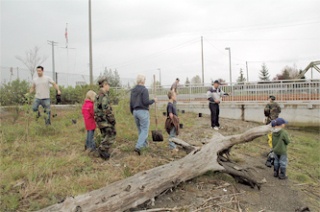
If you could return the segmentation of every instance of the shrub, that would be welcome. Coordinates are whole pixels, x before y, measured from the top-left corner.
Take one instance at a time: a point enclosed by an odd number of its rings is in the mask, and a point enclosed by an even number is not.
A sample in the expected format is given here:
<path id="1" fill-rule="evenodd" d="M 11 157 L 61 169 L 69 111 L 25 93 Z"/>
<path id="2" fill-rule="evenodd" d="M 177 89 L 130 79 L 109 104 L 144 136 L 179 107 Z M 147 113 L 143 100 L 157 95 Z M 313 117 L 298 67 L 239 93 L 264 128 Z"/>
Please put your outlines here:
<path id="1" fill-rule="evenodd" d="M 25 103 L 26 99 L 24 95 L 28 92 L 29 92 L 29 87 L 30 87 L 28 82 L 24 80 L 21 80 L 17 79 L 7 83 L 4 83 L 0 88 L 0 102 L 2 106 L 13 105 L 20 105 Z"/>
<path id="2" fill-rule="evenodd" d="M 22 105 L 26 103 L 26 99 L 25 94 L 29 92 L 30 85 L 27 81 L 23 80 L 21 81 L 19 79 L 3 84 L 0 88 L 0 102 L 2 106 Z M 87 91 L 92 90 L 98 92 L 100 88 L 96 85 L 84 85 L 82 86 L 78 85 L 74 87 L 70 86 L 66 87 L 60 85 L 60 89 L 62 93 L 61 98 L 61 104 L 82 104 L 85 98 Z M 111 88 L 109 92 L 109 96 L 112 104 L 118 104 L 119 100 L 120 93 L 125 93 L 123 89 L 118 90 Z M 50 89 L 50 97 L 52 104 L 56 104 L 56 91 L 52 86 Z M 32 98 L 29 99 L 32 101 Z"/>

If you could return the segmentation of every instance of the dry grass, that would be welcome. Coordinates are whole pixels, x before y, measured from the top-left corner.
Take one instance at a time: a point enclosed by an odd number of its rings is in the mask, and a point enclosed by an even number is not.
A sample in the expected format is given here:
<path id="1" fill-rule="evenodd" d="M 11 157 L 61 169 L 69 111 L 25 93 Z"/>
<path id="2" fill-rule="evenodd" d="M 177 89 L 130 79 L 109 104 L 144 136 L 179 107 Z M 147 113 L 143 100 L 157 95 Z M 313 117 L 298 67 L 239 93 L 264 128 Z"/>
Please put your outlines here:
<path id="1" fill-rule="evenodd" d="M 52 119 L 52 126 L 45 127 L 41 118 L 37 121 L 30 115 L 21 113 L 19 118 L 13 123 L 14 113 L 6 113 L 0 117 L 2 122 L 1 131 L 1 155 L 0 174 L 1 198 L 0 211 L 29 211 L 36 210 L 63 200 L 67 196 L 73 196 L 106 186 L 111 183 L 133 175 L 143 170 L 149 169 L 169 162 L 175 159 L 183 157 L 185 153 L 180 151 L 178 155 L 172 155 L 169 151 L 166 132 L 162 130 L 166 142 L 158 143 L 153 143 L 149 135 L 150 147 L 139 157 L 133 151 L 137 137 L 137 132 L 132 115 L 130 114 L 127 101 L 121 101 L 119 105 L 114 107 L 117 121 L 117 137 L 113 149 L 112 158 L 108 161 L 90 157 L 84 153 L 85 130 L 81 114 L 81 107 L 77 106 L 71 110 L 54 111 L 59 115 Z M 289 134 L 293 135 L 293 142 L 288 149 L 290 162 L 289 175 L 292 180 L 301 183 L 310 183 L 314 185 L 319 183 L 319 144 L 317 134 L 313 132 L 307 133 L 289 129 Z M 187 141 L 198 140 L 209 136 L 200 130 L 203 126 L 194 127 L 198 124 L 194 114 L 180 114 L 180 121 L 185 124 L 181 137 Z M 268 151 L 264 137 L 254 142 L 236 147 L 236 151 L 242 154 L 249 154 L 256 156 Z M 227 181 L 233 182 L 232 178 L 224 174 L 215 174 L 209 173 L 210 176 Z M 163 130 L 165 117 L 161 113 L 166 110 L 162 108 L 159 112 L 159 128 Z M 151 107 L 151 122 L 150 131 L 155 128 L 154 123 L 154 111 Z M 29 130 L 29 138 L 26 137 L 26 120 L 31 120 Z M 78 124 L 72 124 L 71 119 L 76 119 Z M 234 133 L 234 129 L 229 128 L 230 133 Z M 241 162 L 241 158 L 234 159 Z"/>
<path id="2" fill-rule="evenodd" d="M 140 157 L 133 151 L 137 137 L 137 130 L 132 116 L 128 110 L 128 102 L 124 101 L 114 108 L 117 121 L 117 135 L 116 142 L 113 147 L 112 159 L 108 161 L 97 158 L 92 158 L 84 153 L 85 130 L 81 114 L 81 105 L 71 110 L 53 111 L 59 115 L 52 119 L 52 126 L 45 127 L 42 117 L 36 122 L 33 115 L 21 113 L 14 125 L 12 119 L 13 113 L 7 113 L 1 117 L 2 124 L 1 129 L 1 163 L 0 167 L 1 195 L 0 211 L 27 211 L 36 210 L 63 200 L 67 196 L 73 196 L 96 189 L 144 170 L 167 163 L 175 158 L 184 156 L 183 152 L 173 156 L 169 151 L 166 132 L 162 130 L 166 142 L 158 143 L 152 143 L 150 135 L 149 138 L 150 148 L 146 149 Z M 159 128 L 163 130 L 165 118 L 159 110 Z M 27 140 L 26 136 L 26 122 L 30 119 L 29 136 Z M 153 118 L 154 114 L 151 107 L 151 123 L 150 130 L 155 128 Z M 190 114 L 183 114 L 182 120 L 189 120 Z M 76 119 L 78 124 L 72 124 L 71 119 Z M 95 134 L 99 137 L 98 129 Z M 191 120 L 189 127 L 193 125 Z"/>

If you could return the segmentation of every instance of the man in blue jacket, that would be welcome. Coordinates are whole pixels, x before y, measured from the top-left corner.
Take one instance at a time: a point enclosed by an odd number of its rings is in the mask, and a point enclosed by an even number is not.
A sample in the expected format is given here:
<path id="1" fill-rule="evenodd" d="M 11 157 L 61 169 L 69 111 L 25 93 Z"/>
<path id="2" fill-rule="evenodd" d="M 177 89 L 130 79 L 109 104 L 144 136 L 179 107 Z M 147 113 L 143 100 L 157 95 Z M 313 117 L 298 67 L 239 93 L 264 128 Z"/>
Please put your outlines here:
<path id="1" fill-rule="evenodd" d="M 130 105 L 130 110 L 134 117 L 136 125 L 138 129 L 139 135 L 134 151 L 138 153 L 140 156 L 141 152 L 141 149 L 148 146 L 147 140 L 150 122 L 149 116 L 149 105 L 152 105 L 156 100 L 157 102 L 156 98 L 152 100 L 149 100 L 149 94 L 147 89 L 145 86 L 145 82 L 146 78 L 142 75 L 138 75 L 137 78 L 137 85 L 131 90 Z"/>

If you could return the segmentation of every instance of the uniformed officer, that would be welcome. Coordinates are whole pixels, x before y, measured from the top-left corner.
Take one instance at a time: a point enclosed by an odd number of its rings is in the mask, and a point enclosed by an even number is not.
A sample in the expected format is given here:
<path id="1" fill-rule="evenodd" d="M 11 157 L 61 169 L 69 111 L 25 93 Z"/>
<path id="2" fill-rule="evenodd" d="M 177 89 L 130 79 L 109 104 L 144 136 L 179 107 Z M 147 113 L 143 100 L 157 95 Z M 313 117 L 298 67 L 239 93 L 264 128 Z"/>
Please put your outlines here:
<path id="1" fill-rule="evenodd" d="M 100 155 L 103 159 L 108 159 L 110 156 L 110 150 L 111 146 L 114 142 L 116 135 L 116 131 L 115 126 L 116 122 L 115 119 L 107 92 L 109 91 L 110 87 L 107 78 L 103 78 L 98 81 L 98 82 L 100 89 L 96 97 L 95 96 L 94 107 L 95 120 L 100 130 L 102 136 L 102 140 L 99 147 L 98 146 L 98 151 Z"/>

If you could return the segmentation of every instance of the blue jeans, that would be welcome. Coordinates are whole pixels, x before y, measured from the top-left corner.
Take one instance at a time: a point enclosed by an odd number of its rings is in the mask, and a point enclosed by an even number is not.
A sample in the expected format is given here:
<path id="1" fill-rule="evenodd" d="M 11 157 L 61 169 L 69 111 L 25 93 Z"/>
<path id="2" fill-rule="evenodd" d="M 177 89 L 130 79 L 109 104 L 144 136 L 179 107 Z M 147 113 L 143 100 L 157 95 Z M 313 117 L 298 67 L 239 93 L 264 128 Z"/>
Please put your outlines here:
<path id="1" fill-rule="evenodd" d="M 176 129 L 177 128 L 173 127 L 170 132 L 169 136 L 169 140 L 171 138 L 175 138 L 176 136 Z M 171 149 L 175 149 L 176 147 L 175 143 L 171 141 L 169 141 L 169 148 Z"/>
<path id="2" fill-rule="evenodd" d="M 94 140 L 94 134 L 95 130 L 87 130 L 86 146 L 88 149 L 95 149 L 96 147 Z"/>
<path id="3" fill-rule="evenodd" d="M 173 100 L 173 106 L 176 110 L 177 116 L 178 114 L 177 103 L 176 99 L 174 102 Z"/>
<path id="4" fill-rule="evenodd" d="M 285 169 L 287 166 L 288 161 L 287 160 L 287 155 L 280 155 L 274 154 L 274 165 L 275 169 L 280 168 L 280 169 L 283 168 Z"/>
<path id="5" fill-rule="evenodd" d="M 147 142 L 149 128 L 150 122 L 149 115 L 149 111 L 147 110 L 134 110 L 133 113 L 136 125 L 138 129 L 139 135 L 138 140 L 136 144 L 135 148 L 140 149 L 144 147 L 147 147 L 148 143 Z"/>
<path id="6" fill-rule="evenodd" d="M 44 112 L 46 112 L 48 117 L 47 116 L 46 124 L 50 124 L 50 117 L 51 113 L 50 104 L 50 98 L 46 99 L 37 99 L 37 97 L 34 101 L 32 108 L 34 112 L 38 112 L 38 109 L 40 105 L 44 108 Z"/>

